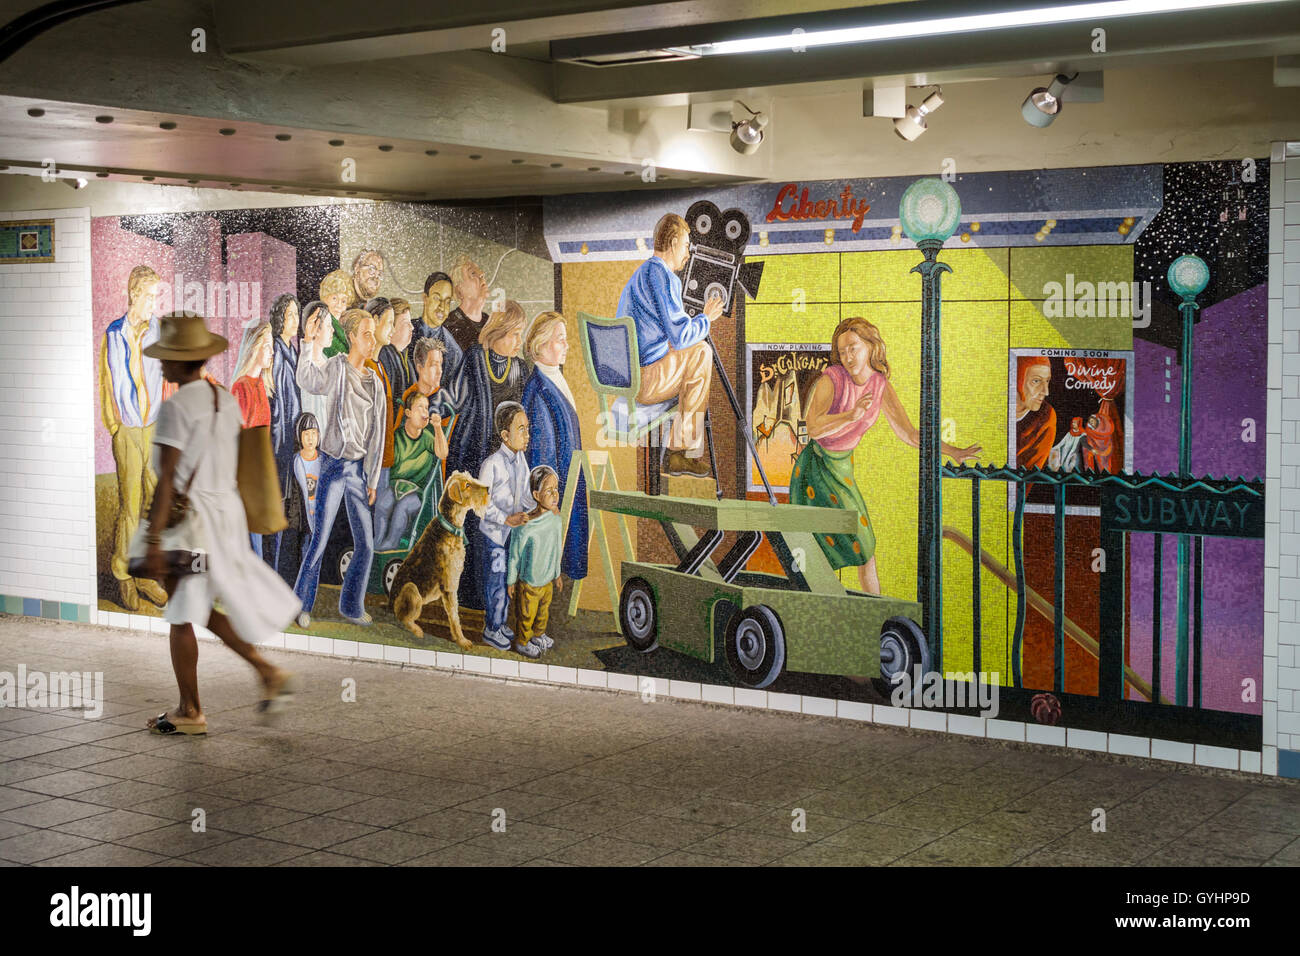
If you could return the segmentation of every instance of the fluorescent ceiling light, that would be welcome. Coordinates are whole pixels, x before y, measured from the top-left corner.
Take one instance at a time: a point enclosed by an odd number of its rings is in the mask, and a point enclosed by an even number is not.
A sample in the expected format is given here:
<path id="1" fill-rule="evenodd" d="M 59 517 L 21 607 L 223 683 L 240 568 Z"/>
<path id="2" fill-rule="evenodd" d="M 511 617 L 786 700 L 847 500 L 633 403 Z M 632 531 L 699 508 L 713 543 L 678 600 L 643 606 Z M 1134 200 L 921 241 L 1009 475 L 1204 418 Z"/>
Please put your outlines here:
<path id="1" fill-rule="evenodd" d="M 1101 2 L 1074 5 L 1048 6 L 1007 12 L 938 18 L 872 26 L 853 27 L 793 34 L 788 32 L 777 35 L 671 48 L 673 52 L 685 55 L 711 56 L 789 50 L 794 43 L 806 47 L 903 39 L 937 35 L 1035 26 L 1040 27 L 1079 21 L 1109 19 L 1130 16 L 1180 12 L 1284 2 L 1284 0 L 1105 0 Z"/>

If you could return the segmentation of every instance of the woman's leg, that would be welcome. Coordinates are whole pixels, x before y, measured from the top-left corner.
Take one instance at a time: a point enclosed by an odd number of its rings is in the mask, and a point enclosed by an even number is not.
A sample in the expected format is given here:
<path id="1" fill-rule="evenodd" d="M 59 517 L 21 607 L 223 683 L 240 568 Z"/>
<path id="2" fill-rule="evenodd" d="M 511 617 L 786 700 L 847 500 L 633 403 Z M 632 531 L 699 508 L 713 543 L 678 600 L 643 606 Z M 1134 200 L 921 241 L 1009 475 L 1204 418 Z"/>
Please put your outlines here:
<path id="1" fill-rule="evenodd" d="M 863 565 L 858 566 L 858 577 L 861 591 L 872 594 L 881 594 L 877 571 L 875 555 Z"/>
<path id="2" fill-rule="evenodd" d="M 209 619 L 208 628 L 215 634 L 230 648 L 252 665 L 265 685 L 270 687 L 278 683 L 283 673 L 263 657 L 255 646 L 245 641 L 236 633 L 227 617 L 214 609 Z"/>
<path id="3" fill-rule="evenodd" d="M 180 695 L 176 710 L 167 716 L 192 721 L 202 717 L 197 682 L 197 667 L 198 649 L 196 637 L 191 624 L 172 624 L 169 632 L 171 657 Z"/>

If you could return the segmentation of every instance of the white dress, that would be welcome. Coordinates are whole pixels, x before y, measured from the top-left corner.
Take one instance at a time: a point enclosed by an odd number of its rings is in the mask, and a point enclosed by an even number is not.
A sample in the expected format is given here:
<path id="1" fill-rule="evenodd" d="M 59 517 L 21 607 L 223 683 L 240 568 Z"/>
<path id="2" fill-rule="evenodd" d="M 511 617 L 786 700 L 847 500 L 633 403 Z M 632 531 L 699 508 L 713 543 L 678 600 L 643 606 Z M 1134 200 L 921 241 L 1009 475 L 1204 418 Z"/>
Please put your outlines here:
<path id="1" fill-rule="evenodd" d="M 283 630 L 295 617 L 302 606 L 291 588 L 251 549 L 246 516 L 237 484 L 238 437 L 243 421 L 237 400 L 222 388 L 216 388 L 219 409 L 214 418 L 213 386 L 203 378 L 182 387 L 159 408 L 154 437 L 155 445 L 175 446 L 182 451 L 174 476 L 174 489 L 181 492 L 198 465 L 189 493 L 199 542 L 207 553 L 207 571 L 183 576 L 165 608 L 164 618 L 172 624 L 191 623 L 206 627 L 214 600 L 221 600 L 222 609 L 241 638 L 256 644 Z M 159 464 L 162 449 L 155 447 L 155 470 Z"/>

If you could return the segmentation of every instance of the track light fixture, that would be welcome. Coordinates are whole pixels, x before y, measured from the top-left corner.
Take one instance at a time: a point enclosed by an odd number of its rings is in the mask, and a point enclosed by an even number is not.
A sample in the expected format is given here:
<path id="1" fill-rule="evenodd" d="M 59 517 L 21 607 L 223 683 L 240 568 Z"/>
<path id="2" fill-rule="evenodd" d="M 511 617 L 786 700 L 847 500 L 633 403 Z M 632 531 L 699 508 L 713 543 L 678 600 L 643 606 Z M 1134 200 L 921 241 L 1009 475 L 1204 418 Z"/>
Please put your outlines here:
<path id="1" fill-rule="evenodd" d="M 1066 86 L 1080 75 L 1076 73 L 1072 76 L 1057 74 L 1049 86 L 1045 88 L 1041 87 L 1034 89 L 1024 101 L 1021 110 L 1023 118 L 1032 126 L 1043 129 L 1052 123 L 1061 110 L 1061 96 Z"/>
<path id="2" fill-rule="evenodd" d="M 923 100 L 919 107 L 908 106 L 904 116 L 894 119 L 893 123 L 895 131 L 900 137 L 909 142 L 915 140 L 927 130 L 926 116 L 938 109 L 944 103 L 940 87 L 936 90 Z"/>
<path id="3" fill-rule="evenodd" d="M 752 154 L 759 148 L 764 138 L 764 130 L 768 122 L 761 112 L 756 112 L 742 102 L 737 101 L 746 110 L 751 113 L 751 117 L 746 120 L 732 123 L 732 129 L 730 137 L 730 144 L 735 151 L 742 154 Z"/>

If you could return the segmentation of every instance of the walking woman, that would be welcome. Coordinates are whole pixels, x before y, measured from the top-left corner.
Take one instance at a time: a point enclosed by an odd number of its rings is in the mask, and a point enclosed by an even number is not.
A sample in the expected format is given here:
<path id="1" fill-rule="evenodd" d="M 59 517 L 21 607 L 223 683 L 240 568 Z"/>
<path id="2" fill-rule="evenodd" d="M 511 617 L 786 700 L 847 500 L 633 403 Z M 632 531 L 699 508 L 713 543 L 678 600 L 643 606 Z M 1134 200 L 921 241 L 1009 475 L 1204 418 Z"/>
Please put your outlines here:
<path id="1" fill-rule="evenodd" d="M 229 393 L 200 377 L 204 360 L 227 349 L 225 338 L 208 332 L 200 316 L 175 315 L 162 318 L 159 339 L 144 353 L 161 361 L 163 376 L 179 388 L 160 408 L 153 442 L 158 481 L 149 515 L 147 567 L 150 576 L 163 581 L 169 595 L 164 615 L 170 626 L 171 657 L 180 693 L 178 706 L 149 721 L 149 730 L 159 734 L 204 734 L 208 730 L 197 687 L 197 644 L 193 624 L 204 625 L 254 668 L 262 682 L 262 712 L 281 710 L 291 691 L 292 675 L 265 660 L 253 643 L 285 629 L 301 606 L 291 589 L 248 546 L 247 519 L 236 481 L 239 433 L 243 423 L 239 405 Z M 187 495 L 198 546 L 207 557 L 201 571 L 172 577 L 161 544 L 161 531 L 178 495 Z M 214 601 L 220 601 L 224 611 L 214 610 Z"/>
<path id="2" fill-rule="evenodd" d="M 791 503 L 836 508 L 856 513 L 858 520 L 855 534 L 818 534 L 817 541 L 834 570 L 857 565 L 860 588 L 866 593 L 881 593 L 875 558 L 875 534 L 865 502 L 855 482 L 852 457 L 862 437 L 883 412 L 896 436 L 910 447 L 919 448 L 919 437 L 889 380 L 890 370 L 879 329 L 865 318 L 853 317 L 842 320 L 832 333 L 830 365 L 815 382 L 805 412 L 809 441 L 797 459 L 791 478 Z M 982 448 L 977 444 L 962 448 L 941 442 L 941 453 L 959 462 L 978 456 Z"/>

